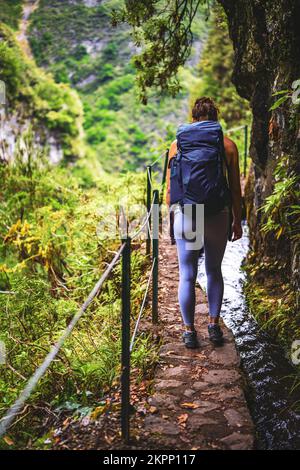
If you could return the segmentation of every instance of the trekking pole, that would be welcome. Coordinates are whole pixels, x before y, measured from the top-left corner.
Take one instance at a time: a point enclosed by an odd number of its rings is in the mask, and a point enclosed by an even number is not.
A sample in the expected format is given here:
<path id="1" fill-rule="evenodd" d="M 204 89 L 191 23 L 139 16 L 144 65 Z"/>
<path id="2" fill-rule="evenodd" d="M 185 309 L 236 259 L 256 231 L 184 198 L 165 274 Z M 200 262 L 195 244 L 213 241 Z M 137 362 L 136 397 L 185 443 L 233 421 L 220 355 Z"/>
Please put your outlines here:
<path id="1" fill-rule="evenodd" d="M 244 167 L 243 172 L 245 178 L 246 176 L 247 162 L 248 144 L 248 125 L 245 125 L 244 130 Z"/>
<path id="2" fill-rule="evenodd" d="M 153 213 L 153 220 L 152 243 L 152 252 L 154 265 L 153 270 L 152 295 L 152 322 L 157 324 L 158 320 L 158 262 L 159 262 L 158 258 L 159 254 L 158 250 L 159 236 L 159 191 L 154 189 L 153 194 L 154 198 Z"/>
<path id="3" fill-rule="evenodd" d="M 151 196 L 152 176 L 152 169 L 151 165 L 148 165 L 146 169 L 147 175 L 147 214 L 149 214 L 151 206 Z M 146 251 L 146 255 L 150 255 L 151 247 L 151 213 L 149 217 L 149 222 L 147 228 Z"/>
<path id="4" fill-rule="evenodd" d="M 130 275 L 131 240 L 128 236 L 123 241 L 125 245 L 122 257 L 122 340 L 121 369 L 121 431 L 122 437 L 127 444 L 130 438 L 130 361 Z"/>

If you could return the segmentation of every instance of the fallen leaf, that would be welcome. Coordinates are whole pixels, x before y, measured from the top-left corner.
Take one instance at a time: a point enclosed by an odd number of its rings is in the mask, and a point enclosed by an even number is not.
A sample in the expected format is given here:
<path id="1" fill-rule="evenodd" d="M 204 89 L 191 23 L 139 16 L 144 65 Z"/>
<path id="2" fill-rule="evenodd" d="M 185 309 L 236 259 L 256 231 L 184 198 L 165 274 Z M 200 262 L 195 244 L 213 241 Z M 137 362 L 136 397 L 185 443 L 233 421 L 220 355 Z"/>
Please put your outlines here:
<path id="1" fill-rule="evenodd" d="M 149 411 L 149 412 L 153 414 L 157 412 L 158 411 L 157 407 L 153 406 L 150 406 Z"/>
<path id="2" fill-rule="evenodd" d="M 94 420 L 95 420 L 102 414 L 106 411 L 107 407 L 106 405 L 102 406 L 99 406 L 94 409 L 90 416 L 91 419 Z"/>
<path id="3" fill-rule="evenodd" d="M 9 446 L 14 445 L 14 441 L 9 437 L 8 436 L 4 436 L 4 438 L 3 438 L 7 445 L 8 444 Z"/>
<path id="4" fill-rule="evenodd" d="M 178 419 L 178 424 L 181 426 L 185 427 L 187 419 L 188 419 L 188 414 L 183 414 L 179 416 L 178 415 L 177 421 Z"/>
<path id="5" fill-rule="evenodd" d="M 199 404 L 186 402 L 184 403 L 183 404 L 182 402 L 181 407 L 185 408 L 194 409 L 201 407 L 200 406 Z"/>

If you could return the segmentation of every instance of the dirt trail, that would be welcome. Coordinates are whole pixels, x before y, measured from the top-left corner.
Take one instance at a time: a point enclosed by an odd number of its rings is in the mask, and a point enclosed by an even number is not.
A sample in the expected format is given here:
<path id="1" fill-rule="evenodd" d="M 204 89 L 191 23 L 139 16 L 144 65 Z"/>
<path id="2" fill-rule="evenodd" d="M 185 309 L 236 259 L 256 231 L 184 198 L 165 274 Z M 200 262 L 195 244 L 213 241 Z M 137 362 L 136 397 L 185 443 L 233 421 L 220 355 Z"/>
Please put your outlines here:
<path id="1" fill-rule="evenodd" d="M 17 35 L 17 38 L 21 45 L 24 51 L 28 56 L 32 58 L 32 54 L 30 46 L 28 41 L 27 32 L 29 24 L 29 18 L 30 16 L 38 6 L 39 2 L 39 0 L 27 0 L 24 2 L 23 9 L 23 14 L 20 23 L 19 31 Z"/>

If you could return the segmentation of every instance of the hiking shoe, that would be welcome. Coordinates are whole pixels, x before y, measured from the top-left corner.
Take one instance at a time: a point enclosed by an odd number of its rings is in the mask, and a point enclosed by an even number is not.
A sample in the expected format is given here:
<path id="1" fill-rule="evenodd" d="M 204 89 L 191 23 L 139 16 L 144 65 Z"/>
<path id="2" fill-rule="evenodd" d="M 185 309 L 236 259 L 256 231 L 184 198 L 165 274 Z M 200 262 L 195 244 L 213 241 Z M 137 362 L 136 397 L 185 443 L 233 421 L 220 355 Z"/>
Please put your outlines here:
<path id="1" fill-rule="evenodd" d="M 195 348 L 199 347 L 199 342 L 197 338 L 197 332 L 195 331 L 185 331 L 182 335 L 183 341 L 186 347 L 189 348 Z"/>
<path id="2" fill-rule="evenodd" d="M 208 327 L 209 338 L 211 342 L 215 345 L 219 345 L 223 344 L 223 333 L 219 325 L 217 324 L 209 324 Z"/>

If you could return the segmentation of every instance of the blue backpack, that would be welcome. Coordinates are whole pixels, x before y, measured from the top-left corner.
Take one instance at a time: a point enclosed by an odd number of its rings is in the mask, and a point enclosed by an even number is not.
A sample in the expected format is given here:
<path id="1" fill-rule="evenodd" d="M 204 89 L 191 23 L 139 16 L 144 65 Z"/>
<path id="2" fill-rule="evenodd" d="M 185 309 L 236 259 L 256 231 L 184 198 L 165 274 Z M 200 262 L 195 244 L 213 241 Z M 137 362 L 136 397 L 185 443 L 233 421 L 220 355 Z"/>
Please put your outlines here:
<path id="1" fill-rule="evenodd" d="M 187 124 L 183 124 L 179 126 L 176 133 L 177 143 L 177 154 L 169 161 L 170 173 L 170 204 L 179 203 L 182 207 L 185 204 L 204 204 L 204 211 L 206 215 L 215 214 L 231 202 L 230 192 L 225 175 L 224 175 L 222 162 L 224 157 L 226 163 L 222 128 L 218 121 L 199 121 Z"/>

